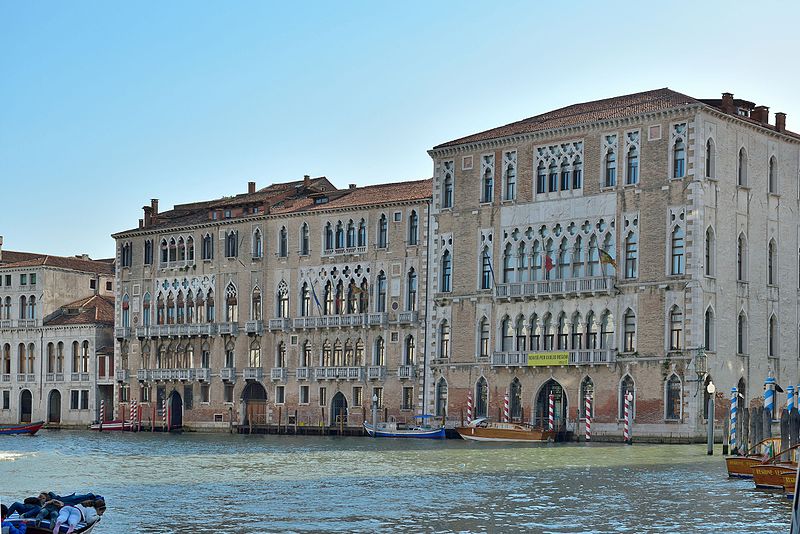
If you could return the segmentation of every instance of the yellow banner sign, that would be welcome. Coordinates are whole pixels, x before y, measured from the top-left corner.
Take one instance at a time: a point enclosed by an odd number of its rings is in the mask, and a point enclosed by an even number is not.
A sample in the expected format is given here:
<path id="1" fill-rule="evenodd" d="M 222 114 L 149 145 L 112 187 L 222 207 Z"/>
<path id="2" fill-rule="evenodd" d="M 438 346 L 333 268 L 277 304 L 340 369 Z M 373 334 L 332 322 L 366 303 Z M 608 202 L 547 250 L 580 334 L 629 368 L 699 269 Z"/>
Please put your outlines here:
<path id="1" fill-rule="evenodd" d="M 538 352 L 536 353 L 528 353 L 527 358 L 527 366 L 544 366 L 569 365 L 569 352 Z"/>

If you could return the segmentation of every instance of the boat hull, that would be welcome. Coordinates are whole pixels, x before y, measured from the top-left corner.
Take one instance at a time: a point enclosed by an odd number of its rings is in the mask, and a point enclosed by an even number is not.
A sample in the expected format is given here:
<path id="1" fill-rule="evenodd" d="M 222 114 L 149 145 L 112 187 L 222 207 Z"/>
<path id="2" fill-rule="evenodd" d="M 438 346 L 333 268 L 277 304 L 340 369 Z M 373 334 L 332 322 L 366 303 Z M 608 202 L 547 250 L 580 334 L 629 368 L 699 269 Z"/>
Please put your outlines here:
<path id="1" fill-rule="evenodd" d="M 127 431 L 131 430 L 132 424 L 128 421 L 109 421 L 103 423 L 101 428 L 99 423 L 95 423 L 90 425 L 90 430 L 103 431 Z"/>
<path id="2" fill-rule="evenodd" d="M 756 488 L 769 489 L 784 489 L 783 474 L 796 472 L 797 466 L 789 464 L 760 464 L 753 467 L 753 478 Z"/>
<path id="3" fill-rule="evenodd" d="M 36 527 L 33 522 L 33 520 L 26 521 L 27 526 L 26 534 L 52 534 L 52 528 L 48 528 L 49 521 L 43 521 L 40 527 Z M 99 522 L 98 520 L 90 525 L 86 525 L 82 523 L 79 523 L 77 528 L 73 532 L 76 534 L 88 534 L 92 532 L 94 528 Z M 68 529 L 68 525 L 62 525 L 60 532 L 65 533 Z M 14 526 L 19 526 L 20 521 L 16 520 L 12 520 L 10 521 L 16 525 Z"/>
<path id="4" fill-rule="evenodd" d="M 376 437 L 398 438 L 445 439 L 445 430 L 443 427 L 435 429 L 412 429 L 404 430 L 400 429 L 391 431 L 377 429 L 377 432 L 369 423 L 364 423 L 364 427 L 369 436 Z"/>
<path id="5" fill-rule="evenodd" d="M 764 456 L 732 456 L 726 458 L 726 464 L 729 477 L 740 478 L 753 478 L 753 467 L 762 463 Z"/>
<path id="6" fill-rule="evenodd" d="M 15 425 L 0 425 L 0 435 L 17 435 L 24 434 L 33 435 L 40 430 L 44 423 L 42 420 L 37 422 Z"/>
<path id="7" fill-rule="evenodd" d="M 554 433 L 541 429 L 535 428 L 527 430 L 522 430 L 495 428 L 469 427 L 457 427 L 456 430 L 463 439 L 471 441 L 488 442 L 526 442 L 530 443 L 551 441 L 554 437 Z"/>
<path id="8" fill-rule="evenodd" d="M 785 497 L 792 499 L 794 495 L 796 483 L 796 471 L 793 471 L 789 473 L 784 473 L 782 476 L 783 481 L 784 493 Z"/>

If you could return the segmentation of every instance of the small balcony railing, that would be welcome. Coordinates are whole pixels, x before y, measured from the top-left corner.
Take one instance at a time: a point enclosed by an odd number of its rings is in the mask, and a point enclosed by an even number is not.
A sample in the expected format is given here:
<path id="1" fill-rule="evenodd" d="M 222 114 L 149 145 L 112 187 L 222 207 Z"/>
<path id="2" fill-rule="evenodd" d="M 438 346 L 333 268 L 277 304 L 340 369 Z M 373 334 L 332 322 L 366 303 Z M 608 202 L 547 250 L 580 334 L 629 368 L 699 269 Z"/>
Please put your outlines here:
<path id="1" fill-rule="evenodd" d="M 17 327 L 20 328 L 32 328 L 37 326 L 37 320 L 35 319 L 18 319 L 17 322 Z"/>
<path id="2" fill-rule="evenodd" d="M 300 367 L 296 369 L 296 380 L 310 380 L 313 376 L 313 370 L 308 367 Z"/>
<path id="3" fill-rule="evenodd" d="M 263 332 L 263 322 L 256 320 L 254 321 L 247 321 L 245 324 L 245 329 L 247 334 L 261 335 Z"/>
<path id="4" fill-rule="evenodd" d="M 571 295 L 594 294 L 608 292 L 613 288 L 613 277 L 607 276 L 574 278 L 505 283 L 495 284 L 495 295 L 500 298 L 529 298 L 552 297 L 563 297 Z"/>
<path id="5" fill-rule="evenodd" d="M 268 320 L 268 327 L 270 331 L 278 330 L 282 330 L 290 328 L 291 324 L 291 319 L 287 318 L 276 318 Z"/>
<path id="6" fill-rule="evenodd" d="M 368 366 L 367 369 L 367 380 L 381 380 L 385 379 L 386 373 L 386 366 Z"/>
<path id="7" fill-rule="evenodd" d="M 88 382 L 90 378 L 90 374 L 88 372 L 84 373 L 85 372 L 79 372 L 77 373 L 73 372 L 70 377 L 71 381 L 76 382 Z"/>
<path id="8" fill-rule="evenodd" d="M 17 382 L 24 383 L 36 382 L 35 381 L 35 376 L 34 374 L 24 373 L 18 373 L 17 376 Z"/>
<path id="9" fill-rule="evenodd" d="M 601 365 L 614 363 L 616 360 L 616 351 L 608 349 L 576 349 L 578 350 L 560 351 L 550 351 L 554 353 L 561 352 L 568 352 L 567 365 Z M 494 367 L 524 367 L 528 366 L 528 351 L 520 352 L 494 352 L 491 359 L 491 365 Z M 561 365 L 557 363 L 553 365 Z"/>
<path id="10" fill-rule="evenodd" d="M 305 328 L 358 327 L 368 325 L 366 326 L 382 325 L 386 324 L 388 315 L 382 312 L 380 313 L 350 314 L 338 315 L 328 315 L 308 317 L 300 317 L 292 319 L 274 319 L 270 320 L 269 325 L 270 330 L 276 330 L 287 329 L 291 327 L 296 329 Z M 285 323 L 279 323 L 279 321 L 288 321 Z"/>
<path id="11" fill-rule="evenodd" d="M 116 327 L 115 330 L 115 335 L 116 339 L 125 339 L 131 336 L 131 329 L 128 327 Z"/>
<path id="12" fill-rule="evenodd" d="M 245 367 L 243 370 L 243 378 L 246 380 L 251 380 L 259 381 L 263 379 L 264 373 L 264 369 L 260 367 Z"/>
<path id="13" fill-rule="evenodd" d="M 366 246 L 357 246 L 353 247 L 349 247 L 330 249 L 323 249 L 323 255 L 326 256 L 340 255 L 353 254 L 362 254 L 366 252 L 367 248 Z"/>
<path id="14" fill-rule="evenodd" d="M 363 367 L 318 367 L 314 369 L 314 375 L 317 380 L 363 380 Z"/>
<path id="15" fill-rule="evenodd" d="M 220 369 L 220 376 L 221 380 L 226 381 L 234 381 L 236 376 L 236 372 L 235 368 L 224 368 Z"/>
<path id="16" fill-rule="evenodd" d="M 64 373 L 46 373 L 45 376 L 45 381 L 48 382 L 63 382 L 64 380 Z M 8 375 L 4 375 L 2 376 L 6 376 Z"/>
<path id="17" fill-rule="evenodd" d="M 139 326 L 135 328 L 135 334 L 137 338 L 145 338 L 150 337 L 150 326 L 148 325 L 146 326 Z"/>
<path id="18" fill-rule="evenodd" d="M 202 382 L 206 382 L 210 380 L 211 370 L 207 368 L 193 368 L 195 379 Z"/>
<path id="19" fill-rule="evenodd" d="M 287 369 L 282 367 L 280 368 L 272 368 L 270 372 L 270 377 L 272 381 L 285 381 L 287 376 Z"/>
<path id="20" fill-rule="evenodd" d="M 129 370 L 127 369 L 116 369 L 115 372 L 115 377 L 117 382 L 124 382 L 128 380 L 129 378 Z"/>
<path id="21" fill-rule="evenodd" d="M 0 382 L 10 382 L 11 380 L 11 374 L 4 374 L 0 375 Z"/>
<path id="22" fill-rule="evenodd" d="M 236 335 L 238 332 L 238 323 L 220 323 L 218 326 L 218 331 L 220 335 Z"/>
<path id="23" fill-rule="evenodd" d="M 415 377 L 415 365 L 401 365 L 398 369 L 398 379 L 411 379 Z"/>
<path id="24" fill-rule="evenodd" d="M 13 326 L 13 320 L 9 319 L 2 319 L 4 320 L 0 320 L 0 328 L 12 328 Z"/>
<path id="25" fill-rule="evenodd" d="M 418 318 L 418 311 L 405 311 L 398 314 L 398 323 L 403 324 L 412 324 L 417 322 Z"/>
<path id="26" fill-rule="evenodd" d="M 137 369 L 137 380 L 141 382 L 144 382 L 148 380 L 148 370 L 146 369 Z"/>

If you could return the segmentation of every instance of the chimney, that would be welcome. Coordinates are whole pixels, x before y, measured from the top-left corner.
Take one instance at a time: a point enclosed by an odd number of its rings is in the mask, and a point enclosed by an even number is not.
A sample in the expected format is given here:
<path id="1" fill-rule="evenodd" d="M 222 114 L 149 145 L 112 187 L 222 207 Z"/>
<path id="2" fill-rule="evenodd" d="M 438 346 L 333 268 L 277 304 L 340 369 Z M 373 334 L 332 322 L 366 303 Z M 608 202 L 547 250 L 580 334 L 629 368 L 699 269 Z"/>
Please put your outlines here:
<path id="1" fill-rule="evenodd" d="M 156 224 L 158 219 L 159 209 L 158 205 L 159 201 L 158 199 L 151 199 L 151 207 L 152 211 L 151 216 L 151 222 L 152 224 Z"/>
<path id="2" fill-rule="evenodd" d="M 349 185 L 349 189 L 354 189 L 356 188 L 356 184 L 352 183 L 350 184 Z"/>
<path id="3" fill-rule="evenodd" d="M 310 179 L 310 175 L 304 175 L 304 184 L 303 182 L 304 188 L 309 188 L 311 180 Z"/>
<path id="4" fill-rule="evenodd" d="M 751 117 L 756 120 L 763 124 L 768 124 L 769 120 L 769 108 L 763 105 L 759 105 L 754 108 L 752 114 L 751 112 Z"/>
<path id="5" fill-rule="evenodd" d="M 144 225 L 144 227 L 149 227 L 152 223 L 152 207 L 150 206 L 143 206 L 144 217 L 143 221 Z"/>
<path id="6" fill-rule="evenodd" d="M 249 182 L 248 183 L 248 194 L 252 194 L 256 192 L 256 182 L 252 181 L 251 181 Z"/>
<path id="7" fill-rule="evenodd" d="M 139 224 L 138 226 L 140 229 L 144 227 L 144 223 L 143 219 L 140 218 L 139 220 Z"/>
<path id="8" fill-rule="evenodd" d="M 775 127 L 778 132 L 785 132 L 786 128 L 786 113 L 782 112 L 775 112 Z M 2 239 L 0 236 L 0 246 L 2 243 Z"/>
<path id="9" fill-rule="evenodd" d="M 726 93 L 722 93 L 722 99 L 721 108 L 724 113 L 732 114 L 736 114 L 735 106 L 733 100 L 733 94 L 725 92 Z"/>
<path id="10" fill-rule="evenodd" d="M 0 235 L 0 264 L 2 261 L 2 250 L 3 240 L 3 236 Z"/>

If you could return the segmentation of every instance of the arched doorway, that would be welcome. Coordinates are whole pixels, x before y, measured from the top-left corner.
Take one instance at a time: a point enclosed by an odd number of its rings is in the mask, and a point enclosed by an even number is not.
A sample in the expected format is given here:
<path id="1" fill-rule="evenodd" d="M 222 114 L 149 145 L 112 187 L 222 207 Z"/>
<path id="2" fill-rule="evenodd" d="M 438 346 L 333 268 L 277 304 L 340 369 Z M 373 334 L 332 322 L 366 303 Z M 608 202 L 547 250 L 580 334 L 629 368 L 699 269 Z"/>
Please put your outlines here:
<path id="1" fill-rule="evenodd" d="M 60 391 L 53 389 L 50 393 L 48 399 L 48 414 L 47 423 L 60 423 L 61 409 L 61 396 Z"/>
<path id="2" fill-rule="evenodd" d="M 556 431 L 563 431 L 565 428 L 567 409 L 567 398 L 562 386 L 555 379 L 550 379 L 541 387 L 537 396 L 535 404 L 534 425 L 547 428 L 549 424 L 549 397 L 552 393 L 554 397 L 554 422 Z"/>
<path id="3" fill-rule="evenodd" d="M 436 408 L 435 415 L 442 417 L 447 417 L 448 388 L 446 380 L 442 376 L 437 383 L 436 388 Z"/>
<path id="4" fill-rule="evenodd" d="M 183 414 L 183 403 L 181 395 L 174 389 L 170 394 L 168 402 L 170 412 L 169 413 L 169 425 L 170 429 L 178 429 L 182 428 Z"/>
<path id="5" fill-rule="evenodd" d="M 512 381 L 509 388 L 510 406 L 510 416 L 512 421 L 521 421 L 523 417 L 522 404 L 522 386 L 518 378 L 515 377 Z"/>
<path id="6" fill-rule="evenodd" d="M 347 426 L 347 414 L 348 406 L 346 396 L 341 392 L 337 392 L 331 400 L 331 426 L 337 426 L 340 424 Z"/>
<path id="7" fill-rule="evenodd" d="M 242 412 L 242 425 L 267 425 L 267 391 L 261 383 L 254 381 L 250 381 L 244 389 L 241 396 Z"/>
<path id="8" fill-rule="evenodd" d="M 28 423 L 32 421 L 32 395 L 29 390 L 25 389 L 20 394 L 20 423 Z"/>
<path id="9" fill-rule="evenodd" d="M 475 388 L 475 412 L 474 419 L 488 417 L 488 383 L 484 377 L 480 377 L 477 382 Z"/>

